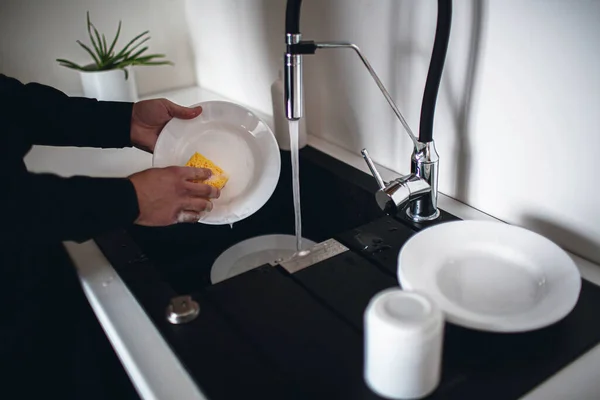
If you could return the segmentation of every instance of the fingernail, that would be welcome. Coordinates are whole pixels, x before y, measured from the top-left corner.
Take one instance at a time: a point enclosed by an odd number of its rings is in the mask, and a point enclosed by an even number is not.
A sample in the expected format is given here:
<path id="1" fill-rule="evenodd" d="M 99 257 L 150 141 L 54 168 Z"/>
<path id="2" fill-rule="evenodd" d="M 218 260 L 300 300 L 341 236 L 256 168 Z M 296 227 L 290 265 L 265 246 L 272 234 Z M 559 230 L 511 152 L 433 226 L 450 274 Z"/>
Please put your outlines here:
<path id="1" fill-rule="evenodd" d="M 207 212 L 211 212 L 213 208 L 213 204 L 210 202 L 208 202 L 205 210 Z"/>
<path id="2" fill-rule="evenodd" d="M 220 194 L 220 190 L 218 188 L 212 187 L 211 188 L 211 192 L 209 196 L 211 198 L 219 198 Z"/>

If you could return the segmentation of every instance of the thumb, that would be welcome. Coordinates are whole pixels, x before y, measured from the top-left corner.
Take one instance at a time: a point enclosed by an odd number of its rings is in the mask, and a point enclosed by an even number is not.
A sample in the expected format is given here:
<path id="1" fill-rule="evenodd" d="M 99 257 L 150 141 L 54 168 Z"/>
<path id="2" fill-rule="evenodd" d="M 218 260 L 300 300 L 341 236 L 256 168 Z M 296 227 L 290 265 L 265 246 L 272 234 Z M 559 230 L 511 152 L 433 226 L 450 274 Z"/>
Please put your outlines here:
<path id="1" fill-rule="evenodd" d="M 170 101 L 166 100 L 165 104 L 169 113 L 172 118 L 187 119 L 191 119 L 196 117 L 201 114 L 202 110 L 202 106 L 190 107 L 186 107 L 178 105 Z"/>

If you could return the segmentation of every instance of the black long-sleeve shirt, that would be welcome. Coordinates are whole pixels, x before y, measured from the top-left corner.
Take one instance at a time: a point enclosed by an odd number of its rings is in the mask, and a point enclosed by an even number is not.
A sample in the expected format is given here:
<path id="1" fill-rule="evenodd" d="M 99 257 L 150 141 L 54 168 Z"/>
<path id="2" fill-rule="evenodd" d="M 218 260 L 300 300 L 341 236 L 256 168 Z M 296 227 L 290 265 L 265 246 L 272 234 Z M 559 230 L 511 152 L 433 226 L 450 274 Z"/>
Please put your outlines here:
<path id="1" fill-rule="evenodd" d="M 69 356 L 67 347 L 76 340 L 74 330 L 81 308 L 86 306 L 72 266 L 69 262 L 61 242 L 66 240 L 85 241 L 99 234 L 129 225 L 137 218 L 139 211 L 135 189 L 127 178 L 94 178 L 79 176 L 65 178 L 50 174 L 36 174 L 28 171 L 23 159 L 34 144 L 58 146 L 77 146 L 111 148 L 129 147 L 132 103 L 118 102 L 101 102 L 91 99 L 70 97 L 55 89 L 35 83 L 25 84 L 0 74 L 0 324 L 0 381 L 8 382 L 28 374 L 37 377 L 44 374 L 51 382 L 62 373 L 58 360 Z"/>
<path id="2" fill-rule="evenodd" d="M 99 233 L 131 223 L 137 218 L 139 212 L 136 194 L 132 184 L 127 178 L 94 178 L 77 176 L 69 178 L 63 178 L 50 174 L 34 174 L 27 171 L 23 158 L 35 143 L 41 145 L 115 148 L 130 147 L 130 128 L 132 103 L 122 102 L 100 102 L 93 99 L 69 97 L 56 89 L 35 83 L 25 84 L 0 74 L 0 181 L 4 188 L 0 197 L 0 210 L 5 210 L 1 227 L 2 236 L 18 241 L 45 242 L 69 240 L 84 241 Z"/>

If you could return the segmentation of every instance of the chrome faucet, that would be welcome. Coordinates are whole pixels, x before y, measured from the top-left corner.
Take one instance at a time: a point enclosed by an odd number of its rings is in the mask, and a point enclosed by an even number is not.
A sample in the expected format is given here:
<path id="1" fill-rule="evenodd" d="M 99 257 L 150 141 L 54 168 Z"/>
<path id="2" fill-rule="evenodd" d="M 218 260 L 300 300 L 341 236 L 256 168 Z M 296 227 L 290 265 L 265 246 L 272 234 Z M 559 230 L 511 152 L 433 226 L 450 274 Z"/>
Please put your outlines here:
<path id="1" fill-rule="evenodd" d="M 288 120 L 298 120 L 303 117 L 303 76 L 302 61 L 303 55 L 312 55 L 319 49 L 349 48 L 353 50 L 360 58 L 409 136 L 413 145 L 413 152 L 411 158 L 411 173 L 387 183 L 382 179 L 366 149 L 361 152 L 379 187 L 375 197 L 378 204 L 383 211 L 394 214 L 407 205 L 406 213 L 414 221 L 418 222 L 434 220 L 439 217 L 440 212 L 437 206 L 438 188 L 439 158 L 432 135 L 435 106 L 449 39 L 452 9 L 452 0 L 438 0 L 438 13 L 435 40 L 422 103 L 419 139 L 415 136 L 402 114 L 365 56 L 355 44 L 344 42 L 319 42 L 303 40 L 299 28 L 301 0 L 288 0 L 286 11 L 286 50 L 284 58 L 284 83 L 286 116 Z"/>

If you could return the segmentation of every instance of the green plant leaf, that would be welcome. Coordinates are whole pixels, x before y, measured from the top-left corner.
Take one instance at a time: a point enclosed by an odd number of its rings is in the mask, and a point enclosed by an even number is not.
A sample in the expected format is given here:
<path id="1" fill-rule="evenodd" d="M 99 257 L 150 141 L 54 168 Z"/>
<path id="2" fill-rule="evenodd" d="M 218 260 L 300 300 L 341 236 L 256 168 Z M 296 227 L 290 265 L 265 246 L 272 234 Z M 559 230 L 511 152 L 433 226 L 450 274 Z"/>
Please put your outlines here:
<path id="1" fill-rule="evenodd" d="M 104 34 L 102 34 L 102 38 L 104 50 L 105 56 L 107 57 L 109 56 L 107 42 Z"/>
<path id="2" fill-rule="evenodd" d="M 80 68 L 77 68 L 68 64 L 65 64 L 61 63 L 59 65 L 70 69 L 82 71 L 84 70 Z"/>
<path id="3" fill-rule="evenodd" d="M 170 61 L 166 60 L 160 61 L 154 59 L 159 58 L 165 56 L 161 54 L 154 54 L 146 56 L 137 58 L 129 58 L 121 62 L 117 66 L 117 68 L 122 68 L 126 66 L 143 65 L 175 65 Z"/>
<path id="4" fill-rule="evenodd" d="M 116 65 L 115 68 L 124 68 L 128 66 L 133 65 L 134 61 L 132 60 L 125 60 Z"/>
<path id="5" fill-rule="evenodd" d="M 136 64 L 149 66 L 152 65 L 173 65 L 175 64 L 170 61 L 147 61 L 143 62 L 137 63 Z"/>
<path id="6" fill-rule="evenodd" d="M 84 68 L 77 64 L 68 60 L 64 59 L 56 59 L 57 63 L 58 61 L 62 67 L 63 66 L 68 67 L 73 69 L 84 70 Z"/>
<path id="7" fill-rule="evenodd" d="M 134 60 L 137 61 L 149 61 L 154 58 L 162 58 L 167 57 L 163 54 L 150 54 L 152 55 L 147 55 L 143 57 L 138 57 Z"/>
<path id="8" fill-rule="evenodd" d="M 130 49 L 124 54 L 123 53 L 123 58 L 128 59 L 126 58 L 130 58 L 130 54 L 134 51 L 140 46 L 144 43 L 148 41 L 150 38 L 151 37 L 146 37 L 148 38 L 145 38 Z"/>
<path id="9" fill-rule="evenodd" d="M 102 64 L 101 63 L 100 61 L 91 49 L 86 45 L 81 42 L 82 41 L 77 40 L 77 43 L 87 51 L 92 57 L 99 68 L 100 68 Z"/>
<path id="10" fill-rule="evenodd" d="M 148 47 L 146 46 L 134 54 L 130 56 L 127 57 L 127 59 L 135 60 L 136 59 L 144 52 L 148 50 Z"/>
<path id="11" fill-rule="evenodd" d="M 102 51 L 101 51 L 96 43 L 95 44 L 94 38 L 92 34 L 92 29 L 91 31 L 92 26 L 89 15 L 89 10 L 87 13 L 87 27 L 89 36 L 92 44 L 95 50 L 99 57 L 99 59 L 102 59 L 103 57 Z M 98 65 L 101 65 L 98 63 L 97 61 Z"/>
<path id="12" fill-rule="evenodd" d="M 121 58 L 127 51 L 130 45 L 143 36 L 148 33 L 150 32 L 148 31 L 146 31 L 133 38 L 114 58 L 117 59 Z M 146 40 L 149 39 L 148 37 Z"/>
<path id="13" fill-rule="evenodd" d="M 119 23 L 116 35 L 112 43 L 108 52 L 108 56 L 111 57 L 112 57 L 112 53 L 114 49 L 120 34 L 121 28 L 121 21 L 119 21 Z"/>
<path id="14" fill-rule="evenodd" d="M 151 38 L 148 37 L 143 40 L 137 44 L 132 48 L 128 50 L 123 54 L 117 54 L 116 56 L 112 57 L 111 58 L 106 68 L 106 69 L 110 69 L 115 67 L 119 65 L 118 64 L 130 59 L 130 54 L 135 50 L 142 44 Z"/>
<path id="15" fill-rule="evenodd" d="M 102 40 L 98 31 L 94 25 L 92 23 L 91 25 L 94 30 L 94 33 L 96 37 L 98 44 L 98 46 L 100 50 L 99 55 L 99 57 L 103 62 L 106 56 L 103 47 Z"/>

